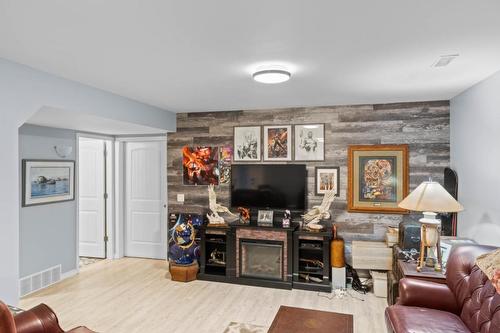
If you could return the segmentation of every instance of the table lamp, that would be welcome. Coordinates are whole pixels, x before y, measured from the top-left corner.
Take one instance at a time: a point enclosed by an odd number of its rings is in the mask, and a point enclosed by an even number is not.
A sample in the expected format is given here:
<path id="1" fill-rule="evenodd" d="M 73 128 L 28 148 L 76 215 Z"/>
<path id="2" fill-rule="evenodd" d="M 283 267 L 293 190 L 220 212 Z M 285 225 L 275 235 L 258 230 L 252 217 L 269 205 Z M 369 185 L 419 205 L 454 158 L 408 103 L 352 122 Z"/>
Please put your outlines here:
<path id="1" fill-rule="evenodd" d="M 440 244 L 440 238 L 441 220 L 435 218 L 438 213 L 452 213 L 461 211 L 465 208 L 453 198 L 439 183 L 435 182 L 431 179 L 422 183 L 405 198 L 400 202 L 398 206 L 407 210 L 423 212 L 424 217 L 419 220 L 421 224 L 421 238 L 420 255 L 416 270 L 420 272 L 425 265 L 424 254 L 427 248 L 429 258 L 433 247 L 437 247 L 437 260 L 434 266 L 436 271 L 441 271 L 442 267 L 442 262 Z"/>

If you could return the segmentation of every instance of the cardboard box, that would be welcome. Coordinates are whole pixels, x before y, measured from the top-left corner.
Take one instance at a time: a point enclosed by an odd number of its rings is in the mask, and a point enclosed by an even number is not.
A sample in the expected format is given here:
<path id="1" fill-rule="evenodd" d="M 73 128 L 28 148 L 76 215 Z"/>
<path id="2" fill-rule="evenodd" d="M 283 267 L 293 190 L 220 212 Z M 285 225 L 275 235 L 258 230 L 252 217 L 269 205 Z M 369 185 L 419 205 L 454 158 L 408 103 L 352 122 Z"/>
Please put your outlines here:
<path id="1" fill-rule="evenodd" d="M 374 293 L 377 297 L 381 297 L 386 298 L 387 296 L 387 272 L 384 272 L 370 271 L 373 281 L 373 289 Z"/>
<path id="2" fill-rule="evenodd" d="M 392 270 L 392 249 L 388 247 L 384 242 L 362 241 L 352 241 L 352 266 L 356 269 L 383 270 Z"/>

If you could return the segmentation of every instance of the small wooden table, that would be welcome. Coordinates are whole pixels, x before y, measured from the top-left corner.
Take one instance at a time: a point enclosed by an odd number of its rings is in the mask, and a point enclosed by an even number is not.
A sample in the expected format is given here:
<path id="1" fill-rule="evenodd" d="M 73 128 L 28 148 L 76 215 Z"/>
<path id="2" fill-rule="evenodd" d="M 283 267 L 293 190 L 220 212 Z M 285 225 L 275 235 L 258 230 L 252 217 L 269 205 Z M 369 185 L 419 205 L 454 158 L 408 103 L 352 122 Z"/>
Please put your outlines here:
<path id="1" fill-rule="evenodd" d="M 298 308 L 295 307 L 281 306 L 273 321 L 268 333 L 305 333 L 303 332 L 314 333 L 332 332 L 339 333 L 353 333 L 353 317 L 352 315 Z"/>
<path id="2" fill-rule="evenodd" d="M 407 277 L 405 278 L 410 278 L 428 281 L 434 282 L 442 284 L 446 284 L 446 276 L 441 272 L 437 272 L 432 268 L 428 267 L 424 267 L 421 272 L 417 272 L 416 267 L 416 263 L 406 262 L 400 259 L 398 262 L 398 268 L 400 272 L 402 278 Z"/>

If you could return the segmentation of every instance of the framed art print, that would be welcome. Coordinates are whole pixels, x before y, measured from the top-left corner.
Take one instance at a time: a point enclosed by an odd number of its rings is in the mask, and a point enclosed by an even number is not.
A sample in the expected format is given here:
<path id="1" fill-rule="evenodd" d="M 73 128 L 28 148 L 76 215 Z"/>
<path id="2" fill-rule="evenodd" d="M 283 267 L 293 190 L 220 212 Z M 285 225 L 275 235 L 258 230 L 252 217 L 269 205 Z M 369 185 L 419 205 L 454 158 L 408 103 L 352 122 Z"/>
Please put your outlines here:
<path id="1" fill-rule="evenodd" d="M 278 126 L 264 126 L 264 161 L 292 161 L 292 151 L 291 132 L 292 130 L 290 125 L 280 125 Z"/>
<path id="2" fill-rule="evenodd" d="M 294 138 L 295 160 L 300 161 L 324 161 L 325 157 L 324 147 L 325 143 L 324 132 L 324 124 L 303 124 L 294 126 Z"/>
<path id="3" fill-rule="evenodd" d="M 398 203 L 404 199 L 408 194 L 409 185 L 408 156 L 408 145 L 356 145 L 348 147 L 348 211 L 355 212 L 395 213 L 404 214 L 409 211 L 398 207 Z"/>
<path id="4" fill-rule="evenodd" d="M 218 161 L 219 157 L 219 147 L 192 147 L 186 146 L 182 148 L 183 158 L 183 185 L 219 185 L 219 165 Z"/>
<path id="5" fill-rule="evenodd" d="M 75 196 L 75 162 L 62 160 L 25 160 L 22 161 L 22 181 L 23 191 L 22 206 L 24 207 L 54 203 L 74 200 Z"/>
<path id="6" fill-rule="evenodd" d="M 219 147 L 219 184 L 228 184 L 230 183 L 231 173 L 231 162 L 233 155 L 233 151 L 232 147 Z"/>
<path id="7" fill-rule="evenodd" d="M 261 126 L 242 126 L 240 127 L 234 127 L 234 161 L 261 161 Z"/>
<path id="8" fill-rule="evenodd" d="M 333 189 L 336 197 L 340 196 L 339 190 L 340 188 L 340 167 L 315 167 L 315 195 L 324 195 L 328 190 Z"/>
<path id="9" fill-rule="evenodd" d="M 257 220 L 258 224 L 267 225 L 272 225 L 273 223 L 273 221 L 274 211 L 270 210 L 258 210 L 258 216 Z"/>

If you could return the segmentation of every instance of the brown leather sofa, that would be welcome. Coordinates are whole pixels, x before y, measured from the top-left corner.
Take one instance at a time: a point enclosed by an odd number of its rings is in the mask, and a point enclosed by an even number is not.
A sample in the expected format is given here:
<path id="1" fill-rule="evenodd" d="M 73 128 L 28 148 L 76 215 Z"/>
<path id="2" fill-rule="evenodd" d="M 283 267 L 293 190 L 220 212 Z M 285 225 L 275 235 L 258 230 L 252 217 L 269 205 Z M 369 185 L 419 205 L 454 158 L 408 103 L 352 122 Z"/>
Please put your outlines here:
<path id="1" fill-rule="evenodd" d="M 65 332 L 59 325 L 57 317 L 50 307 L 44 304 L 41 304 L 31 309 L 13 316 L 7 306 L 0 301 L 0 333 L 63 333 Z M 84 327 L 77 327 L 67 332 L 76 333 L 92 333 L 94 332 Z"/>
<path id="2" fill-rule="evenodd" d="M 460 246 L 453 250 L 447 263 L 446 284 L 442 284 L 407 278 L 400 280 L 399 287 L 399 298 L 396 304 L 388 307 L 385 312 L 386 321 L 388 332 L 402 333 L 407 332 L 416 333 L 463 332 L 500 333 L 500 295 L 496 291 L 491 282 L 486 276 L 475 264 L 476 257 L 484 253 L 491 252 L 497 248 L 477 245 Z"/>

